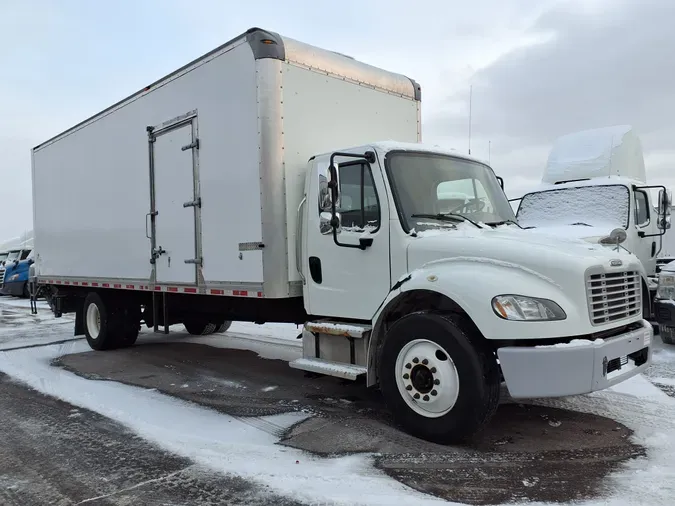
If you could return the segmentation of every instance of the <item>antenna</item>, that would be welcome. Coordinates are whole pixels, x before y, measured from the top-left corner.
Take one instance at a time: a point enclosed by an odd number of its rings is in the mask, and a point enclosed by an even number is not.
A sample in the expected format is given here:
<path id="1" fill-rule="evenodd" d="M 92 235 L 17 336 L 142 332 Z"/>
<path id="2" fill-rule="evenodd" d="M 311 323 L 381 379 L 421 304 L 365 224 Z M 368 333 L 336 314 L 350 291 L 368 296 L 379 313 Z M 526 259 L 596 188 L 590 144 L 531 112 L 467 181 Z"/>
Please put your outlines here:
<path id="1" fill-rule="evenodd" d="M 470 156 L 471 152 L 471 138 L 472 116 L 472 85 L 470 85 L 469 107 L 469 117 L 468 138 L 468 153 Z"/>

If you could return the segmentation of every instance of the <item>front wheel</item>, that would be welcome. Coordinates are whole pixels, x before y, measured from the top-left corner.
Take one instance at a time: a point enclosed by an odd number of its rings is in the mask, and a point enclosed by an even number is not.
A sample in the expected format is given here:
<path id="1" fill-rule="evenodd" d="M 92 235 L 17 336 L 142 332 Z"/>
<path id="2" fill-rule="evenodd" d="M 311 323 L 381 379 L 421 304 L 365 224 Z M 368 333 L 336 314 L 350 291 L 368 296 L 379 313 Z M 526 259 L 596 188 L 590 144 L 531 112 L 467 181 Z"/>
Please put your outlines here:
<path id="1" fill-rule="evenodd" d="M 499 368 L 494 355 L 480 336 L 461 317 L 427 313 L 417 313 L 406 316 L 394 323 L 385 337 L 379 363 L 379 377 L 382 393 L 397 422 L 413 435 L 434 442 L 444 444 L 459 443 L 465 441 L 481 429 L 489 420 L 496 410 L 499 401 L 500 381 Z"/>

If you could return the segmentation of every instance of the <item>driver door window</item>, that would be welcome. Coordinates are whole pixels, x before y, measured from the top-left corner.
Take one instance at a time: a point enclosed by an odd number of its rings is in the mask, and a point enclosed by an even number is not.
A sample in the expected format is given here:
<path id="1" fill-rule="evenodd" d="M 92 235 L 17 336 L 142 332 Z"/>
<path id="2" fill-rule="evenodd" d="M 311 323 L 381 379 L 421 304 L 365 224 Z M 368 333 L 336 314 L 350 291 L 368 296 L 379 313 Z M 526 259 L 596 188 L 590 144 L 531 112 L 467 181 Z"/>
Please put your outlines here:
<path id="1" fill-rule="evenodd" d="M 635 191 L 635 223 L 637 227 L 643 227 L 649 224 L 650 220 L 649 207 L 647 195 L 644 191 Z"/>
<path id="2" fill-rule="evenodd" d="M 337 211 L 340 215 L 341 226 L 343 231 L 362 232 L 366 231 L 374 232 L 380 229 L 380 208 L 373 178 L 370 168 L 366 163 L 353 163 L 340 165 L 338 177 L 339 183 L 339 195 Z"/>

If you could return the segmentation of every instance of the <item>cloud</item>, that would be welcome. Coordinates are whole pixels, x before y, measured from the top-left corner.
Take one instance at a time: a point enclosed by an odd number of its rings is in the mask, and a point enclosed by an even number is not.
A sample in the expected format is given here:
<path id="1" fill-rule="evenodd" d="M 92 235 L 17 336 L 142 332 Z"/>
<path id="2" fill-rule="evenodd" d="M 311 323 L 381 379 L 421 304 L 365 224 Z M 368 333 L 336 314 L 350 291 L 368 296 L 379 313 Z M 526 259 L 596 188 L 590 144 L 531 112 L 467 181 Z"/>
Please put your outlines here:
<path id="1" fill-rule="evenodd" d="M 675 66 L 671 65 L 675 36 L 671 23 L 675 17 L 675 3 L 670 0 L 651 0 L 632 2 L 619 0 L 586 8 L 577 3 L 560 3 L 545 11 L 529 30 L 533 43 L 513 50 L 475 73 L 470 80 L 473 86 L 473 122 L 474 144 L 480 145 L 483 156 L 488 139 L 492 140 L 492 160 L 506 172 L 528 177 L 533 181 L 539 178 L 548 148 L 541 151 L 534 164 L 530 154 L 538 146 L 549 146 L 557 136 L 573 131 L 616 124 L 631 124 L 641 136 L 647 157 L 648 175 L 655 177 L 668 176 L 666 168 L 674 164 L 671 147 L 675 132 L 672 116 L 675 111 Z M 448 96 L 444 105 L 445 114 L 438 114 L 429 120 L 426 130 L 451 138 L 467 138 L 468 92 L 464 91 Z"/>

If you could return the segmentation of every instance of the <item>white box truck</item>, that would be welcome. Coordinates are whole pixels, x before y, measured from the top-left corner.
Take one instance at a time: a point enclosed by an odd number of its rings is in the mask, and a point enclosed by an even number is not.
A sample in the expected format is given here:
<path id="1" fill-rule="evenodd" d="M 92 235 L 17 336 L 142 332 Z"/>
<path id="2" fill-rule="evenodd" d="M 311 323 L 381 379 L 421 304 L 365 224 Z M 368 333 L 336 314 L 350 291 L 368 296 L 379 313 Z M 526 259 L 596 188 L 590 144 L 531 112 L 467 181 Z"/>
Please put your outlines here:
<path id="1" fill-rule="evenodd" d="M 641 317 L 641 264 L 634 255 L 589 244 L 543 240 L 519 228 L 497 176 L 486 163 L 420 143 L 420 86 L 408 78 L 261 29 L 253 29 L 109 108 L 32 149 L 36 260 L 34 278 L 56 315 L 75 313 L 75 335 L 84 335 L 92 348 L 99 350 L 131 346 L 137 338 L 141 324 L 167 333 L 170 325 L 183 324 L 192 335 L 225 330 L 231 321 L 302 323 L 303 356 L 290 364 L 293 368 L 349 379 L 365 378 L 367 386 L 379 386 L 397 421 L 413 435 L 443 443 L 463 441 L 487 423 L 497 406 L 503 381 L 514 398 L 573 395 L 603 389 L 643 371 L 650 361 L 653 330 Z"/>
<path id="2" fill-rule="evenodd" d="M 541 186 L 523 196 L 517 210 L 518 222 L 524 227 L 581 239 L 611 248 L 624 248 L 635 254 L 641 261 L 647 276 L 643 284 L 649 295 L 644 317 L 653 319 L 652 303 L 657 289 L 657 262 L 665 247 L 664 235 L 670 227 L 670 191 L 662 185 L 648 185 L 641 141 L 631 125 L 618 125 L 574 132 L 561 136 L 554 142 L 543 173 Z M 652 191 L 658 191 L 658 204 L 654 205 Z"/>

